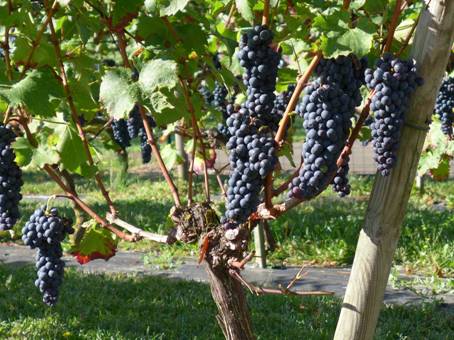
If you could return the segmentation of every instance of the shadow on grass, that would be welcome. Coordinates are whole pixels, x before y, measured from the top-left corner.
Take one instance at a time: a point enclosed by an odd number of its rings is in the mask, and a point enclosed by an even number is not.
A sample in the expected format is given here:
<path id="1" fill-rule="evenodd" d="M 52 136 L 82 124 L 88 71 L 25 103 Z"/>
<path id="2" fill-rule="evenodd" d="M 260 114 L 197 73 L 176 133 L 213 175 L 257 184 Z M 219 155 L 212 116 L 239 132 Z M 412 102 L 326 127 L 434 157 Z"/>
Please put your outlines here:
<path id="1" fill-rule="evenodd" d="M 93 275 L 83 274 L 72 269 L 67 270 L 59 304 L 53 308 L 47 308 L 40 301 L 41 297 L 33 284 L 35 274 L 33 268 L 1 265 L 0 270 L 0 282 L 4 283 L 0 291 L 0 338 L 91 339 L 223 339 L 215 319 L 215 306 L 211 299 L 208 286 L 199 283 L 171 280 L 161 277 L 152 277 L 117 275 Z M 248 297 L 254 324 L 259 339 L 332 339 L 341 302 L 335 298 L 307 298 L 276 296 Z M 414 307 L 394 307 L 385 309 L 381 316 L 377 339 L 448 339 L 454 336 L 452 317 L 439 311 L 435 304 Z"/>

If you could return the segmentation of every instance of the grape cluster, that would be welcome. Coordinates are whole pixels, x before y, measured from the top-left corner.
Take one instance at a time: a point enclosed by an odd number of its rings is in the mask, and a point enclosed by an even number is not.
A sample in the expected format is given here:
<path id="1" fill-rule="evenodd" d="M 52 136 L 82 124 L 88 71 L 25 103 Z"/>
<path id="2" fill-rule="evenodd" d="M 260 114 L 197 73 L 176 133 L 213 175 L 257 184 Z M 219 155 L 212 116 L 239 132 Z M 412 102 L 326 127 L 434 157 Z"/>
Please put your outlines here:
<path id="1" fill-rule="evenodd" d="M 125 119 L 121 119 L 115 120 L 115 118 L 112 122 L 111 127 L 112 127 L 113 137 L 116 143 L 123 149 L 125 149 L 131 145 L 130 142 L 131 139 L 128 132 L 128 127 L 127 123 Z"/>
<path id="2" fill-rule="evenodd" d="M 256 125 L 262 127 L 268 126 L 270 129 L 274 124 L 275 120 L 271 114 L 274 105 L 275 95 L 274 93 L 276 84 L 277 68 L 280 58 L 280 54 L 270 47 L 273 36 L 272 32 L 265 26 L 255 26 L 253 30 L 248 33 L 243 35 L 240 42 L 240 49 L 238 56 L 240 63 L 246 70 L 243 76 L 243 82 L 247 87 L 247 99 L 240 112 L 247 115 L 255 120 Z"/>
<path id="3" fill-rule="evenodd" d="M 22 229 L 22 241 L 32 249 L 38 248 L 36 256 L 37 279 L 34 283 L 43 295 L 43 302 L 51 307 L 56 304 L 58 296 L 58 291 L 63 279 L 65 263 L 61 259 L 63 253 L 61 243 L 67 235 L 73 233 L 70 221 L 64 219 L 60 217 L 56 208 L 52 208 L 48 211 L 43 207 L 39 207 L 31 216 L 29 220 Z"/>
<path id="4" fill-rule="evenodd" d="M 318 76 L 321 82 L 326 84 L 335 83 L 347 94 L 352 102 L 353 107 L 359 106 L 361 104 L 362 98 L 360 91 L 360 87 L 364 84 L 364 72 L 367 66 L 367 59 L 364 57 L 358 60 L 353 54 L 346 56 L 340 56 L 336 58 L 325 59 L 321 59 L 316 68 L 315 72 Z"/>
<path id="5" fill-rule="evenodd" d="M 141 128 L 138 133 L 140 142 L 141 153 L 142 163 L 145 164 L 149 163 L 151 161 L 152 151 L 150 144 L 148 142 L 148 138 L 146 132 L 144 128 Z"/>
<path id="6" fill-rule="evenodd" d="M 217 127 L 217 129 L 220 135 L 222 135 L 225 140 L 228 140 L 231 136 L 231 135 L 228 128 L 226 124 L 223 124 L 219 123 Z M 225 113 L 224 111 L 223 114 L 224 122 L 226 122 L 229 117 L 235 112 L 233 104 L 228 104 L 225 109 Z"/>
<path id="7" fill-rule="evenodd" d="M 289 186 L 289 197 L 304 199 L 312 198 L 325 189 L 331 181 L 335 190 L 342 195 L 346 195 L 351 191 L 348 182 L 348 164 L 344 164 L 341 168 L 337 169 L 337 160 L 341 153 L 348 137 L 354 110 L 362 101 L 360 88 L 364 83 L 364 70 L 366 66 L 366 59 L 359 60 L 353 55 L 334 58 L 321 60 L 315 71 L 317 78 L 312 84 L 307 87 L 302 101 L 297 108 L 297 113 L 304 118 L 303 126 L 306 132 L 306 140 L 303 146 L 302 156 L 304 165 L 300 170 L 299 176 L 293 179 Z"/>
<path id="8" fill-rule="evenodd" d="M 303 125 L 306 131 L 306 140 L 303 146 L 302 156 L 304 165 L 300 170 L 299 176 L 293 179 L 289 186 L 289 197 L 304 198 L 312 198 L 324 190 L 337 170 L 336 162 L 343 148 L 351 126 L 351 119 L 354 109 L 353 101 L 336 83 L 322 84 L 318 78 L 307 89 L 301 104 L 301 109 L 304 120 Z"/>
<path id="9" fill-rule="evenodd" d="M 435 106 L 435 113 L 440 116 L 441 124 L 441 129 L 444 134 L 449 136 L 453 136 L 454 112 L 454 77 L 446 77 L 442 82 L 439 92 L 436 99 Z"/>
<path id="10" fill-rule="evenodd" d="M 0 231 L 11 229 L 13 227 L 20 216 L 19 209 L 19 203 L 22 198 L 20 191 L 21 187 L 23 184 L 22 177 L 22 173 L 15 160 L 15 154 L 11 144 L 15 139 L 16 137 L 10 126 L 6 125 L 0 124 Z"/>
<path id="11" fill-rule="evenodd" d="M 293 83 L 287 87 L 287 90 L 283 92 L 276 96 L 271 114 L 273 118 L 273 122 L 271 124 L 271 129 L 276 132 L 279 127 L 279 123 L 283 116 L 291 98 L 295 89 L 295 85 Z"/>
<path id="12" fill-rule="evenodd" d="M 270 46 L 273 36 L 272 32 L 265 26 L 255 26 L 252 30 L 242 36 L 238 56 L 240 63 L 246 70 L 242 80 L 247 87 L 247 99 L 239 111 L 230 115 L 226 122 L 227 127 L 231 137 L 226 145 L 229 151 L 229 159 L 232 170 L 228 182 L 226 212 L 223 221 L 226 228 L 233 228 L 247 220 L 251 213 L 255 211 L 260 201 L 260 193 L 262 189 L 265 177 L 273 170 L 277 160 L 275 156 L 275 146 L 269 123 L 272 122 L 272 111 L 275 98 L 274 94 L 279 56 Z"/>
<path id="13" fill-rule="evenodd" d="M 348 180 L 349 165 L 348 161 L 349 163 L 350 158 L 347 156 L 344 160 L 344 161 L 343 165 L 339 168 L 338 169 L 334 178 L 332 184 L 334 191 L 338 193 L 340 197 L 344 197 L 350 194 L 351 190 L 351 187 Z"/>
<path id="14" fill-rule="evenodd" d="M 373 141 L 373 145 L 375 153 L 374 160 L 376 161 L 378 170 L 381 175 L 386 176 L 390 174 L 390 172 L 396 161 L 396 152 L 399 144 L 400 134 L 404 121 L 404 113 L 407 111 L 409 99 L 418 86 L 422 85 L 423 80 L 417 74 L 416 67 L 413 60 L 408 61 L 404 61 L 387 53 L 377 61 L 375 70 L 369 69 L 365 70 L 365 78 L 368 88 L 375 90 L 370 107 L 375 115 L 374 121 L 371 125 Z"/>
<path id="15" fill-rule="evenodd" d="M 139 110 L 139 109 L 138 105 L 135 105 L 133 109 L 130 111 L 129 116 L 127 122 L 127 126 L 128 132 L 130 139 L 134 139 L 138 136 L 139 130 L 143 124 Z"/>
<path id="16" fill-rule="evenodd" d="M 255 211 L 259 203 L 259 195 L 263 185 L 263 181 L 269 172 L 273 170 L 276 162 L 275 154 L 274 140 L 271 135 L 260 133 L 258 128 L 250 123 L 249 117 L 234 112 L 227 120 L 227 124 L 231 137 L 226 145 L 229 151 L 229 160 L 232 171 L 229 177 L 227 194 L 228 202 L 226 206 L 226 218 L 235 223 L 229 224 L 233 227 L 238 223 L 244 223 L 251 213 Z"/>
<path id="17" fill-rule="evenodd" d="M 129 114 L 129 117 L 127 121 L 127 129 L 130 139 L 135 139 L 133 138 L 139 137 L 140 143 L 142 160 L 143 164 L 149 163 L 151 161 L 152 151 L 151 147 L 146 140 L 148 140 L 142 118 L 140 114 L 138 105 L 135 105 L 133 109 Z M 148 123 L 151 128 L 156 127 L 156 123 L 151 116 L 147 116 Z"/>

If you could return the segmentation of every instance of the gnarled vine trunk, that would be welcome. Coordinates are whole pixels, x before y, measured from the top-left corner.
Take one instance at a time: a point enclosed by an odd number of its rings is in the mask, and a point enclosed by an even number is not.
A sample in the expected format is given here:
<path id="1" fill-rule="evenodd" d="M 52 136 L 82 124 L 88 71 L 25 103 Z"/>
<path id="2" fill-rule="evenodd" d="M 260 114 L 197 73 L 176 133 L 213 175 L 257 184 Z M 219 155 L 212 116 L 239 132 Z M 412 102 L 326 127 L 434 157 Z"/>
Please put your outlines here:
<path id="1" fill-rule="evenodd" d="M 233 340 L 244 340 L 255 339 L 252 327 L 250 312 L 248 307 L 244 290 L 240 283 L 229 275 L 228 268 L 213 268 L 208 264 L 206 264 L 206 270 L 209 276 L 211 291 L 213 299 L 217 305 L 218 311 L 217 319 L 226 339 Z"/>

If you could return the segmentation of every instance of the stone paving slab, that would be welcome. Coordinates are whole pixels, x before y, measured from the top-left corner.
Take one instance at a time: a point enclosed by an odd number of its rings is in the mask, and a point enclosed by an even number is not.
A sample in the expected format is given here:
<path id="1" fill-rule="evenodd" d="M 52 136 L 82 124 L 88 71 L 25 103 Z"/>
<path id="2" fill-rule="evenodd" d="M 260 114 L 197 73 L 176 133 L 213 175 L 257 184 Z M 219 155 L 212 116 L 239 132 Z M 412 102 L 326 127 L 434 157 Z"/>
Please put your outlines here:
<path id="1" fill-rule="evenodd" d="M 180 279 L 207 282 L 207 276 L 202 265 L 198 265 L 195 261 L 188 259 L 182 264 L 171 270 L 156 269 L 151 266 L 144 265 L 143 259 L 144 253 L 136 252 L 120 252 L 108 261 L 100 260 L 95 260 L 81 267 L 71 256 L 65 256 L 64 260 L 68 266 L 74 267 L 86 273 L 122 273 L 140 275 L 154 275 L 163 276 L 173 279 Z M 336 296 L 343 297 L 350 273 L 350 268 L 330 268 L 306 267 L 307 275 L 294 286 L 296 290 L 322 290 L 334 292 Z M 272 288 L 277 288 L 279 284 L 285 287 L 300 269 L 296 267 L 290 267 L 283 269 L 262 269 L 248 266 L 242 274 L 247 280 L 261 286 Z M 0 244 L 0 264 L 6 264 L 19 266 L 34 263 L 34 251 L 26 247 L 12 244 Z M 431 300 L 426 296 L 421 296 L 407 289 L 394 289 L 388 285 L 385 295 L 384 303 L 389 304 L 411 304 Z M 444 304 L 450 311 L 454 311 L 454 294 L 445 294 L 432 297 L 442 300 Z"/>

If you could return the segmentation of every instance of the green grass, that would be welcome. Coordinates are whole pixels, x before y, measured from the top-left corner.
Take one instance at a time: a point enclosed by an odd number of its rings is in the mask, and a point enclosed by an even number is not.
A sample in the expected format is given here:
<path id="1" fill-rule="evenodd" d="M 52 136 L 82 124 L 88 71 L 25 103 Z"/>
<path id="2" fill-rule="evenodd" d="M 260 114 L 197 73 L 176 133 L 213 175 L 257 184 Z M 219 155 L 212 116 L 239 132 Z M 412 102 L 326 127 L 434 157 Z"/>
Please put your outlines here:
<path id="1" fill-rule="evenodd" d="M 67 270 L 58 305 L 54 308 L 48 308 L 42 304 L 40 294 L 33 284 L 35 274 L 32 267 L 23 267 L 0 265 L 0 339 L 27 339 L 223 339 L 215 319 L 215 306 L 211 299 L 208 286 L 198 283 L 173 280 L 157 277 L 82 274 L 74 269 Z M 332 339 L 340 307 L 340 301 L 335 298 L 307 298 L 276 296 L 248 296 L 256 333 L 259 339 Z M 454 339 L 454 315 L 444 311 L 435 303 L 403 307 L 396 306 L 383 308 L 377 330 L 376 339 Z"/>

